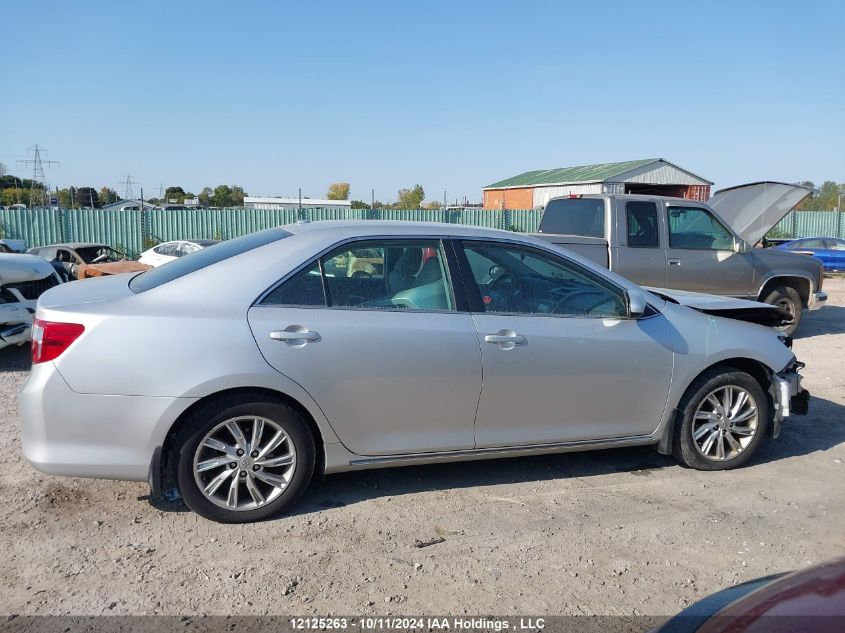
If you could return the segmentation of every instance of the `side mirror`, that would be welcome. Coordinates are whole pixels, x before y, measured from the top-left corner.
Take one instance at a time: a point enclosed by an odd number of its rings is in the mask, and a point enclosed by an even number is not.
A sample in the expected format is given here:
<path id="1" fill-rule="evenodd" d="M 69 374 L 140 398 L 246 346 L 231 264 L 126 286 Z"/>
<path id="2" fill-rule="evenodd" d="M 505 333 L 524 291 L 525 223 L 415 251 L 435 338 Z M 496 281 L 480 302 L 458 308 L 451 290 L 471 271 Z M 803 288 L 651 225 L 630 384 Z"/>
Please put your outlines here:
<path id="1" fill-rule="evenodd" d="M 750 249 L 748 244 L 745 240 L 739 239 L 735 239 L 735 246 L 734 250 L 738 253 L 745 253 Z"/>
<path id="2" fill-rule="evenodd" d="M 629 318 L 638 319 L 644 315 L 646 308 L 646 300 L 644 294 L 638 291 L 629 291 L 625 294 L 627 295 L 628 312 Z"/>

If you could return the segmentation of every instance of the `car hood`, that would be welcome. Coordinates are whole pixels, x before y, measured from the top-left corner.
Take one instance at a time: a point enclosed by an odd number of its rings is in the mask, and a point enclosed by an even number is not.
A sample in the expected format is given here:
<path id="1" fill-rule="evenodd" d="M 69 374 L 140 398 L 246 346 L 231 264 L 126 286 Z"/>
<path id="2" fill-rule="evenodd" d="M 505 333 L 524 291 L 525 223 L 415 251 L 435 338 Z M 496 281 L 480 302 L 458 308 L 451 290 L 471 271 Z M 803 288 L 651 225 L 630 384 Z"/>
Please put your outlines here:
<path id="1" fill-rule="evenodd" d="M 53 274 L 54 270 L 50 263 L 44 259 L 33 255 L 21 254 L 0 253 L 0 285 L 40 280 Z"/>
<path id="2" fill-rule="evenodd" d="M 23 253 L 26 249 L 26 244 L 25 240 L 13 239 L 9 239 L 5 238 L 0 240 L 0 244 L 4 245 L 10 249 L 14 252 L 19 253 Z"/>
<path id="3" fill-rule="evenodd" d="M 813 193 L 812 189 L 804 186 L 770 181 L 762 181 L 718 190 L 707 202 L 738 235 L 751 245 L 756 244 L 790 211 L 798 204 Z"/>
<path id="4" fill-rule="evenodd" d="M 685 306 L 706 314 L 739 320 L 767 326 L 778 326 L 791 322 L 791 315 L 780 307 L 764 303 L 733 298 L 692 292 L 659 288 L 645 288 L 650 292 L 667 301 Z"/>

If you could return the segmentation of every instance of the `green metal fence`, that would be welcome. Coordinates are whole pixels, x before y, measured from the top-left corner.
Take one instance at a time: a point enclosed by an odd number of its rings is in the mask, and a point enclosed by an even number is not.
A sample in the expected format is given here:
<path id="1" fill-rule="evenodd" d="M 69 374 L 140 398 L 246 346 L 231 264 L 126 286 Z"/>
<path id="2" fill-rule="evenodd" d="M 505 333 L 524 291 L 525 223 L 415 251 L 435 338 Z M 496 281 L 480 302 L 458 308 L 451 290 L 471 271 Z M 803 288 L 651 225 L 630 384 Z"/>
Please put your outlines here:
<path id="1" fill-rule="evenodd" d="M 23 239 L 29 248 L 63 242 L 98 242 L 120 247 L 134 257 L 154 243 L 179 239 L 228 239 L 266 228 L 297 222 L 298 210 L 272 210 L 231 208 L 215 210 L 204 209 L 173 211 L 158 210 L 140 211 L 116 211 L 97 209 L 52 210 L 48 209 L 18 210 L 0 210 L 0 237 Z M 466 208 L 441 210 L 419 209 L 402 210 L 396 209 L 302 209 L 302 218 L 313 221 L 346 219 L 424 221 L 480 226 L 522 232 L 537 232 L 543 210 L 498 210 Z M 791 212 L 769 234 L 774 237 L 845 236 L 845 212 L 805 212 Z"/>

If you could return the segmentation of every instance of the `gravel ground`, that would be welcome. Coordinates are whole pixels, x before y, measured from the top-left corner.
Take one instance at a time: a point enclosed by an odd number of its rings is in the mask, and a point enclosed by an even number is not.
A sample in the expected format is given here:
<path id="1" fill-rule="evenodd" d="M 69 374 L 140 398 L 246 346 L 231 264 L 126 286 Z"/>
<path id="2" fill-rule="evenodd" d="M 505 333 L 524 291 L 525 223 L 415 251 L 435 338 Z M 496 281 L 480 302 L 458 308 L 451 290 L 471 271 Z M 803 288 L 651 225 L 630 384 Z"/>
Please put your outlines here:
<path id="1" fill-rule="evenodd" d="M 827 280 L 832 306 L 807 315 L 794 349 L 807 364 L 805 386 L 813 393 L 810 416 L 791 419 L 779 440 L 767 443 L 751 466 L 720 474 L 688 470 L 646 448 L 340 474 L 318 481 L 287 517 L 257 525 L 227 526 L 204 521 L 181 506 L 151 502 L 144 484 L 49 477 L 32 470 L 20 455 L 16 394 L 28 371 L 27 350 L 0 350 L 0 553 L 0 612 L 28 614 L 519 614 L 671 614 L 712 591 L 761 575 L 798 568 L 845 553 L 845 280 Z M 446 540 L 421 550 L 413 542 L 439 536 Z"/>

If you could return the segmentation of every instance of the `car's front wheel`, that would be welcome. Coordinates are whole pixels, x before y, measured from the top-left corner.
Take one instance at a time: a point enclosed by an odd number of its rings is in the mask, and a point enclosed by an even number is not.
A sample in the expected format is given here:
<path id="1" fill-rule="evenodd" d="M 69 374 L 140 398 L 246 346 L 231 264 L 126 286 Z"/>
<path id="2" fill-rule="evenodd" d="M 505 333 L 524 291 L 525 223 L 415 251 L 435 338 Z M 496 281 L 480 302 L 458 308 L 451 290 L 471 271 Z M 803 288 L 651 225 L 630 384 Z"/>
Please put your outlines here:
<path id="1" fill-rule="evenodd" d="M 234 396 L 210 403 L 194 412 L 178 434 L 175 442 L 177 482 L 184 501 L 195 512 L 211 520 L 229 523 L 243 523 L 266 519 L 276 515 L 303 493 L 312 477 L 315 461 L 314 438 L 302 416 L 295 410 L 261 393 Z"/>
<path id="2" fill-rule="evenodd" d="M 723 470 L 738 467 L 749 461 L 761 443 L 770 423 L 771 411 L 768 397 L 758 381 L 746 372 L 723 367 L 708 371 L 693 382 L 680 403 L 674 432 L 673 451 L 676 458 L 687 466 L 700 470 Z"/>

